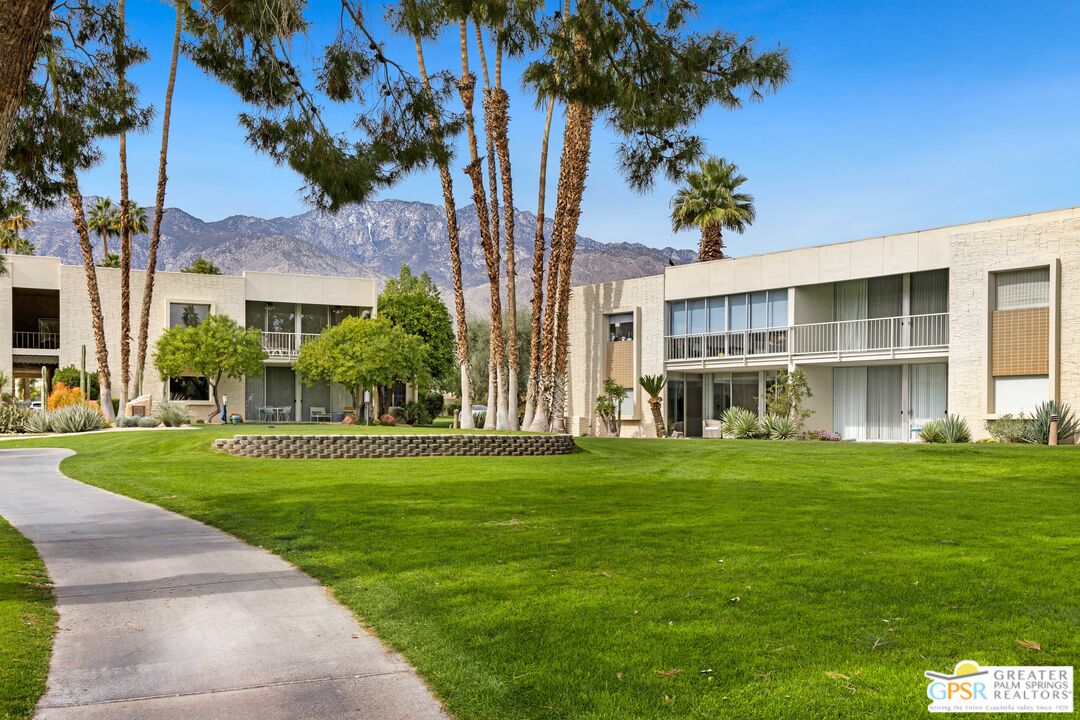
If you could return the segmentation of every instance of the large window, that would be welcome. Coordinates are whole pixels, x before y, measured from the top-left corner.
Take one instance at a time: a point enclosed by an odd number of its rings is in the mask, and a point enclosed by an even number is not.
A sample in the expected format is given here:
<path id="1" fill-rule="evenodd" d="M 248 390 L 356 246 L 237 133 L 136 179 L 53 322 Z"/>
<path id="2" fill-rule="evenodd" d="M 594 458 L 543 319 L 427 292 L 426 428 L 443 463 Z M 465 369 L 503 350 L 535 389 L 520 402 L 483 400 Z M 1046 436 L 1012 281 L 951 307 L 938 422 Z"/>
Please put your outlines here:
<path id="1" fill-rule="evenodd" d="M 305 304 L 301 306 L 301 332 L 305 334 L 319 334 L 327 327 L 328 321 L 328 307 L 324 305 L 317 305 Z"/>
<path id="2" fill-rule="evenodd" d="M 619 314 L 613 314 L 608 316 L 608 342 L 617 342 L 632 341 L 634 337 L 633 313 L 621 313 Z"/>
<path id="3" fill-rule="evenodd" d="M 788 326 L 788 289 L 771 290 L 668 302 L 668 331 L 671 336 L 736 332 L 753 329 L 784 328 Z"/>
<path id="4" fill-rule="evenodd" d="M 210 400 L 210 390 L 207 378 L 200 376 L 181 376 L 170 378 L 169 383 L 169 393 L 171 398 L 188 401 L 200 401 L 204 402 Z"/>
<path id="5" fill-rule="evenodd" d="M 169 302 L 169 327 L 183 326 L 190 327 L 195 327 L 201 324 L 210 313 L 210 304 L 181 303 Z"/>
<path id="6" fill-rule="evenodd" d="M 1049 303 L 1049 267 L 995 273 L 995 309 L 1000 311 L 1017 309 L 1047 307 Z"/>
<path id="7" fill-rule="evenodd" d="M 1032 411 L 1037 404 L 1050 398 L 1049 374 L 1050 370 L 1050 276 L 1049 267 L 996 272 L 993 277 L 993 308 L 991 324 L 991 346 L 990 369 L 993 376 L 994 412 L 1000 414 Z"/>

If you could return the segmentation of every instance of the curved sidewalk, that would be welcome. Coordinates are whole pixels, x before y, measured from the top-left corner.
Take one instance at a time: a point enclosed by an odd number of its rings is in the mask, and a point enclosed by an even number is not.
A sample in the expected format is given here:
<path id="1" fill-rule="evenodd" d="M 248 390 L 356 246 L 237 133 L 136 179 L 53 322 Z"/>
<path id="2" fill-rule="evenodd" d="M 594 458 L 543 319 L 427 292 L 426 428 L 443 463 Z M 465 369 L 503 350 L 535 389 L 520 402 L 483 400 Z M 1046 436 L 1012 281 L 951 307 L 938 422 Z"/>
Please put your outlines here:
<path id="1" fill-rule="evenodd" d="M 71 451 L 47 449 L 0 450 L 0 514 L 34 543 L 53 580 L 59 619 L 46 692 L 34 716 L 42 720 L 125 719 L 153 720 L 350 718 L 419 720 L 449 717 L 408 664 L 371 635 L 315 581 L 276 556 L 188 518 L 69 479 L 60 473 L 57 464 Z"/>

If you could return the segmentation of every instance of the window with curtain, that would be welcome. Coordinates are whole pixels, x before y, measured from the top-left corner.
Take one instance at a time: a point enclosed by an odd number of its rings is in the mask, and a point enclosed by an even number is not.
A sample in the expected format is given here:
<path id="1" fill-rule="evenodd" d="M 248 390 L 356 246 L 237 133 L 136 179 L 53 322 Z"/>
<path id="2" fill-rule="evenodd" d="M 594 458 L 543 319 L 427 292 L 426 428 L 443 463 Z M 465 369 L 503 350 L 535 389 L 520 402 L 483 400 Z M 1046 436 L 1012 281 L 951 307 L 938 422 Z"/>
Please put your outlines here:
<path id="1" fill-rule="evenodd" d="M 687 305 L 688 311 L 689 334 L 700 334 L 706 332 L 706 299 L 696 299 L 688 301 Z"/>
<path id="2" fill-rule="evenodd" d="M 869 278 L 867 282 L 867 318 L 888 318 L 901 316 L 903 307 L 903 275 L 888 276 Z"/>
<path id="3" fill-rule="evenodd" d="M 845 439 L 862 440 L 866 438 L 867 404 L 867 367 L 856 367 L 852 368 L 833 368 L 833 429 Z"/>
<path id="4" fill-rule="evenodd" d="M 843 322 L 839 330 L 840 350 L 852 350 L 865 349 L 867 344 L 867 330 L 866 323 L 848 322 L 843 321 L 865 320 L 868 316 L 868 296 L 867 283 L 865 279 L 834 283 L 834 304 L 835 320 Z"/>
<path id="5" fill-rule="evenodd" d="M 911 273 L 910 283 L 910 311 L 912 315 L 920 315 L 944 313 L 948 311 L 949 273 L 947 269 Z"/>
<path id="6" fill-rule="evenodd" d="M 685 335 L 687 332 L 687 314 L 685 301 L 677 301 L 669 303 L 669 335 Z"/>
<path id="7" fill-rule="evenodd" d="M 671 373 L 668 378 L 667 387 L 667 420 L 670 429 L 683 432 L 685 427 L 684 404 L 684 379 L 682 373 Z"/>
<path id="8" fill-rule="evenodd" d="M 759 413 L 759 375 L 756 371 L 749 373 L 732 373 L 731 378 L 731 406 L 742 407 L 755 413 Z"/>
<path id="9" fill-rule="evenodd" d="M 728 306 L 729 310 L 728 327 L 730 331 L 740 331 L 748 329 L 749 322 L 748 311 L 748 297 L 744 294 L 732 295 L 728 297 Z"/>
<path id="10" fill-rule="evenodd" d="M 722 296 L 708 298 L 708 332 L 713 333 L 721 333 L 726 331 L 726 298 Z"/>
<path id="11" fill-rule="evenodd" d="M 768 291 L 768 326 L 773 328 L 784 327 L 788 326 L 788 289 L 786 289 Z"/>
<path id="12" fill-rule="evenodd" d="M 753 329 L 761 329 L 767 326 L 767 291 L 759 291 L 750 294 L 750 327 Z"/>
<path id="13" fill-rule="evenodd" d="M 1049 267 L 1038 268 L 995 273 L 995 309 L 1001 311 L 1028 308 L 1049 307 Z"/>
<path id="14" fill-rule="evenodd" d="M 947 411 L 947 365 L 942 362 L 932 364 L 914 364 L 909 366 L 909 390 L 911 410 L 911 422 L 915 425 L 921 425 L 930 420 L 943 418 Z"/>

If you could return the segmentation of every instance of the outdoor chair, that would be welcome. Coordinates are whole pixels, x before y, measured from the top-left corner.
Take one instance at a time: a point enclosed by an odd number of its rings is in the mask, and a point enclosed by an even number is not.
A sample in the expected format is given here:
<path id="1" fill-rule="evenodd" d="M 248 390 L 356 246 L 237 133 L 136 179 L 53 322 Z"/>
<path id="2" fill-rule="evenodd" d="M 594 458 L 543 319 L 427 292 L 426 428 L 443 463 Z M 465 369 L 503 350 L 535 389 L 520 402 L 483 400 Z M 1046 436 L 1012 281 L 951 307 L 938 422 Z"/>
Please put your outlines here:
<path id="1" fill-rule="evenodd" d="M 326 411 L 326 407 L 311 407 L 309 410 L 309 421 L 314 422 L 329 421 L 332 419 L 332 415 Z"/>
<path id="2" fill-rule="evenodd" d="M 722 438 L 722 433 L 720 420 L 714 419 L 705 419 L 703 422 L 703 438 L 709 438 L 718 439 Z"/>

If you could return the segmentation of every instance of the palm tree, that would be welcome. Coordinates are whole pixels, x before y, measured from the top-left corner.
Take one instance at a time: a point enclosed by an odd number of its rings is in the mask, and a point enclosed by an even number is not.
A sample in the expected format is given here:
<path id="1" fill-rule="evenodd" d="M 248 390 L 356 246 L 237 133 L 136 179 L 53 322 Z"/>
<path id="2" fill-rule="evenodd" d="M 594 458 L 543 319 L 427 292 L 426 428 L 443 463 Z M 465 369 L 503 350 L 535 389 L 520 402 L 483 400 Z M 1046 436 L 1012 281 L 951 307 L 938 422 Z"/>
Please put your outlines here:
<path id="1" fill-rule="evenodd" d="M 130 289 L 131 253 L 131 239 L 134 234 L 145 234 L 148 230 L 147 212 L 135 202 L 129 199 L 126 204 L 126 212 L 122 211 L 116 215 L 116 231 L 121 237 L 121 252 L 114 267 L 121 268 L 121 317 L 120 348 L 120 407 L 125 408 L 129 398 L 130 388 L 130 356 L 131 334 Z M 126 227 L 123 226 L 126 218 Z"/>
<path id="2" fill-rule="evenodd" d="M 739 173 L 736 165 L 718 157 L 711 157 L 702 162 L 698 171 L 689 173 L 686 178 L 687 186 L 678 191 L 672 201 L 672 226 L 675 232 L 695 226 L 701 230 L 699 262 L 725 258 L 722 234 L 725 229 L 742 234 L 748 226 L 754 222 L 756 215 L 752 196 L 737 190 L 748 179 Z"/>
<path id="3" fill-rule="evenodd" d="M 653 376 L 645 375 L 639 378 L 639 383 L 642 388 L 649 396 L 649 403 L 653 418 L 657 438 L 663 438 L 665 435 L 665 425 L 661 409 L 662 405 L 661 393 L 666 383 L 666 377 L 662 374 Z"/>
<path id="4" fill-rule="evenodd" d="M 15 204 L 8 213 L 7 217 L 3 222 L 3 229 L 19 235 L 37 223 L 30 217 L 29 212 L 25 205 L 19 204 Z"/>
<path id="5" fill-rule="evenodd" d="M 465 312 L 464 296 L 460 254 L 460 240 L 452 178 L 447 160 L 442 159 L 437 162 L 442 188 L 446 218 L 455 304 L 456 344 L 461 380 L 461 404 L 460 423 L 462 428 L 468 429 L 473 428 L 472 399 L 468 329 Z M 433 95 L 425 64 L 421 37 L 417 29 L 413 28 L 409 31 L 414 41 L 420 78 L 426 95 L 431 100 Z M 429 115 L 429 126 L 433 134 L 440 133 L 439 119 L 432 111 Z"/>
<path id="6" fill-rule="evenodd" d="M 91 208 L 87 220 L 87 226 L 89 230 L 95 233 L 100 237 L 103 247 L 103 258 L 109 257 L 108 238 L 116 236 L 117 219 L 117 213 L 110 198 L 104 197 L 99 197 Z"/>
<path id="7" fill-rule="evenodd" d="M 136 377 L 135 392 L 141 392 L 142 378 L 147 352 L 149 324 L 156 269 L 156 260 L 163 214 L 167 180 L 166 170 L 172 102 L 181 37 L 183 15 L 187 4 L 184 0 L 176 0 L 176 13 L 171 62 L 166 92 L 162 123 L 162 131 L 155 207 L 148 249 L 147 265 L 142 300 L 135 372 Z"/>

